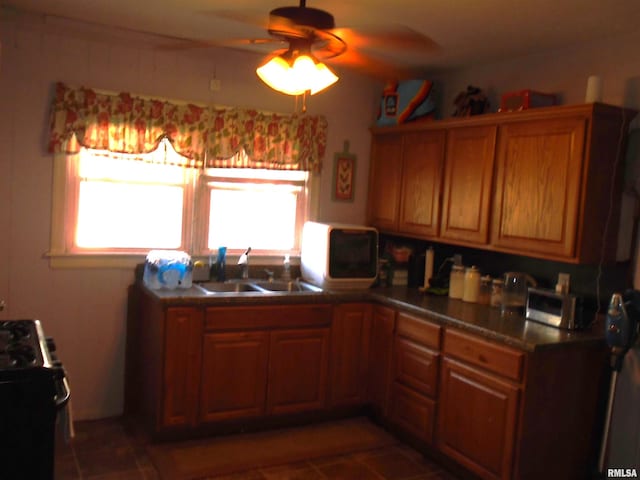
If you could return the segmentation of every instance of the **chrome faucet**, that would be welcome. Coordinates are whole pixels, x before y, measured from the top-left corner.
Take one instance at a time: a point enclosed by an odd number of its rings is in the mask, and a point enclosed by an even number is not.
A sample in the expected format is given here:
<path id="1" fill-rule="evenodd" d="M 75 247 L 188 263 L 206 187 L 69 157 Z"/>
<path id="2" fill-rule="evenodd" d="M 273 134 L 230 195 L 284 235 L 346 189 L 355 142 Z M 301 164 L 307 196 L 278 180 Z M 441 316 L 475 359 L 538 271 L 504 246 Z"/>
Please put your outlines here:
<path id="1" fill-rule="evenodd" d="M 246 251 L 241 255 L 238 261 L 238 265 L 242 265 L 241 276 L 242 279 L 248 279 L 249 277 L 248 272 L 249 274 L 249 254 L 251 251 L 251 247 L 248 247 Z"/>

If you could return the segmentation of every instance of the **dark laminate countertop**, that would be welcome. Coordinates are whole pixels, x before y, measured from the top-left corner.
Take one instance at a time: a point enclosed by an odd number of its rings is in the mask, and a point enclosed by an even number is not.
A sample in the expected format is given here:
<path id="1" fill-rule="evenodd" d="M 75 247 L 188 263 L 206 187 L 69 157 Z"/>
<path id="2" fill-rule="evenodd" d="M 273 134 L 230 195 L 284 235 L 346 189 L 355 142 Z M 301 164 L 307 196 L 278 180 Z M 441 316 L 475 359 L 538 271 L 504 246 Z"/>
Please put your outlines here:
<path id="1" fill-rule="evenodd" d="M 327 291 L 319 293 L 305 292 L 277 292 L 271 293 L 245 292 L 241 294 L 227 293 L 206 294 L 196 287 L 182 290 L 145 290 L 162 303 L 175 306 L 222 306 L 273 305 L 321 303 L 338 303 L 371 301 L 405 311 L 419 317 L 421 316 L 444 326 L 450 326 L 517 348 L 528 351 L 560 347 L 578 343 L 604 343 L 604 331 L 601 323 L 594 324 L 588 331 L 566 331 L 527 320 L 522 316 L 502 317 L 499 309 L 483 305 L 466 303 L 458 300 L 424 294 L 415 289 L 403 287 L 388 287 L 354 291 Z"/>

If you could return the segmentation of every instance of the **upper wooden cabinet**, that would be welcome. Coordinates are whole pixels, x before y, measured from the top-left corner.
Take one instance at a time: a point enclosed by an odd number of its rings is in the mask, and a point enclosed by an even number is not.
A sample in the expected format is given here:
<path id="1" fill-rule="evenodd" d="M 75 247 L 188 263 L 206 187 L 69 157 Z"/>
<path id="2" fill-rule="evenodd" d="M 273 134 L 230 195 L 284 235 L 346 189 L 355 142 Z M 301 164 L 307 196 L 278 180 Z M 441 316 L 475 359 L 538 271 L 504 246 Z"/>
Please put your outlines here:
<path id="1" fill-rule="evenodd" d="M 513 249 L 521 249 L 570 258 L 576 254 L 576 239 L 578 231 L 582 169 L 587 119 L 581 116 L 567 118 L 558 118 L 522 122 L 505 125 L 501 128 L 496 175 L 496 184 L 492 233 L 492 245 Z"/>
<path id="2" fill-rule="evenodd" d="M 369 214 L 370 223 L 384 232 L 405 234 L 450 243 L 571 263 L 613 262 L 616 255 L 623 169 L 620 165 L 625 149 L 625 139 L 629 124 L 636 112 L 602 104 L 594 104 L 540 108 L 519 112 L 492 114 L 411 125 L 373 129 L 373 156 L 371 164 Z M 436 141 L 446 138 L 446 148 L 438 165 Z M 438 198 L 441 180 L 443 185 L 441 203 Z M 419 163 L 420 167 L 410 168 L 414 161 Z"/>
<path id="3" fill-rule="evenodd" d="M 482 244 L 488 243 L 489 233 L 489 208 L 491 200 L 495 145 L 497 130 L 496 125 L 455 128 L 449 129 L 447 141 L 442 218 L 441 237 L 445 239 L 466 241 Z"/>
<path id="4" fill-rule="evenodd" d="M 382 230 L 390 230 L 415 235 L 434 236 L 438 234 L 441 189 L 445 142 L 445 131 L 426 131 L 399 135 L 382 135 L 374 137 L 372 152 L 370 184 L 369 189 L 369 222 Z"/>
<path id="5" fill-rule="evenodd" d="M 370 166 L 370 172 L 368 204 L 368 218 L 370 223 L 382 230 L 396 230 L 398 221 L 399 199 L 401 187 L 401 180 L 402 136 L 381 136 L 375 138 L 373 142 Z"/>
<path id="6" fill-rule="evenodd" d="M 398 223 L 398 231 L 404 233 L 431 236 L 438 235 L 442 171 L 444 158 L 445 131 L 431 131 L 403 135 L 402 164 L 402 187 L 400 193 L 400 205 Z"/>

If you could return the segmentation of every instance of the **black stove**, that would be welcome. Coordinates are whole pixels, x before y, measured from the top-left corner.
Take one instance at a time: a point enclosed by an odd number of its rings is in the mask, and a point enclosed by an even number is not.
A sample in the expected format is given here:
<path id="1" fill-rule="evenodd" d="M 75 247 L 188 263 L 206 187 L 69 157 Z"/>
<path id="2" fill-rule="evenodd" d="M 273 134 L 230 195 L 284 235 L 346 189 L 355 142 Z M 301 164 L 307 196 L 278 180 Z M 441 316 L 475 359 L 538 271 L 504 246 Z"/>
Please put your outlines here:
<path id="1" fill-rule="evenodd" d="M 54 474 L 55 425 L 58 413 L 68 402 L 70 393 L 63 364 L 57 359 L 55 352 L 56 348 L 52 339 L 45 336 L 40 320 L 11 320 L 0 322 L 0 478 L 52 479 Z"/>

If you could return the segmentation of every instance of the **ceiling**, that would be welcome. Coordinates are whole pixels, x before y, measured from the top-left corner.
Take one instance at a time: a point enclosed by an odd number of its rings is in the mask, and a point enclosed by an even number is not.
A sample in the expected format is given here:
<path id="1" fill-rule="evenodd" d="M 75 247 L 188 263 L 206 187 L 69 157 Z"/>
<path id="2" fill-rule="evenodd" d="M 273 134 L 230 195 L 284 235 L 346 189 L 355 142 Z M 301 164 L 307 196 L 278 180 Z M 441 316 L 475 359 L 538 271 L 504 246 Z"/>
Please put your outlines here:
<path id="1" fill-rule="evenodd" d="M 532 54 L 611 37 L 638 29 L 640 16 L 640 0 L 443 0 L 309 0 L 306 6 L 326 10 L 334 15 L 337 28 L 347 27 L 364 34 L 364 38 L 352 35 L 347 42 L 350 50 L 362 52 L 386 67 L 431 72 L 477 63 L 498 61 L 503 58 Z M 267 37 L 268 11 L 277 7 L 298 5 L 297 0 L 6 0 L 0 0 L 1 5 L 9 8 L 165 36 L 169 48 L 193 48 L 211 45 L 247 49 L 266 53 L 277 48 L 274 44 L 261 45 L 243 44 L 237 40 Z M 418 32 L 434 41 L 437 49 L 427 41 L 424 48 L 412 49 L 391 45 L 386 41 L 366 41 L 371 38 L 383 39 L 394 32 Z M 333 61 L 340 63 L 340 56 Z"/>

